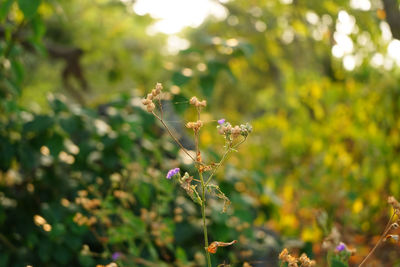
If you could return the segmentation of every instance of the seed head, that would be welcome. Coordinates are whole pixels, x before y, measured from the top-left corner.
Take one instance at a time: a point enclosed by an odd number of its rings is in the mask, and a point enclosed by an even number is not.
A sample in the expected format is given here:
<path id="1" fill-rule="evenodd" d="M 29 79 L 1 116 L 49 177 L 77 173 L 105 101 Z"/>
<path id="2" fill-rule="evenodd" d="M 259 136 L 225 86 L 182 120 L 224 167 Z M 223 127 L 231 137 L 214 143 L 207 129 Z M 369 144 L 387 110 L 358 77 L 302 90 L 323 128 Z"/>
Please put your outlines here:
<path id="1" fill-rule="evenodd" d="M 234 138 L 238 137 L 241 133 L 241 131 L 240 127 L 236 125 L 231 131 L 232 135 L 233 139 Z"/>
<path id="2" fill-rule="evenodd" d="M 198 107 L 206 107 L 207 103 L 206 100 L 204 100 L 200 101 L 196 96 L 193 96 L 190 100 L 189 102 L 190 104 L 195 106 Z"/>
<path id="3" fill-rule="evenodd" d="M 142 99 L 142 103 L 143 105 L 147 105 L 152 102 L 150 101 L 152 100 L 150 100 L 146 98 L 147 99 Z"/>
<path id="4" fill-rule="evenodd" d="M 400 204 L 396 199 L 395 197 L 391 196 L 389 196 L 388 198 L 388 202 L 391 206 L 392 204 L 393 209 L 398 210 L 400 210 Z"/>
<path id="5" fill-rule="evenodd" d="M 285 262 L 287 261 L 289 254 L 288 250 L 285 248 L 284 248 L 279 255 L 279 259 Z"/>
<path id="6" fill-rule="evenodd" d="M 396 242 L 400 241 L 399 240 L 399 235 L 390 234 L 386 236 L 384 240 L 385 241 L 389 239 L 391 239 Z"/>
<path id="7" fill-rule="evenodd" d="M 156 83 L 155 89 L 159 91 L 161 91 L 163 88 L 162 84 L 160 83 Z"/>
<path id="8" fill-rule="evenodd" d="M 192 130 L 197 131 L 203 126 L 203 122 L 200 120 L 196 121 L 198 122 L 190 122 L 186 123 L 186 127 L 190 129 L 194 129 Z"/>
<path id="9" fill-rule="evenodd" d="M 190 101 L 190 104 L 195 105 L 198 101 L 198 100 L 196 96 L 194 96 L 190 99 L 189 103 Z"/>
<path id="10" fill-rule="evenodd" d="M 200 101 L 196 103 L 196 107 L 206 107 L 207 103 L 206 100 L 201 100 L 203 101 Z"/>
<path id="11" fill-rule="evenodd" d="M 155 108 L 155 104 L 152 102 L 150 102 L 147 106 L 147 111 L 151 113 L 152 112 L 153 112 Z"/>

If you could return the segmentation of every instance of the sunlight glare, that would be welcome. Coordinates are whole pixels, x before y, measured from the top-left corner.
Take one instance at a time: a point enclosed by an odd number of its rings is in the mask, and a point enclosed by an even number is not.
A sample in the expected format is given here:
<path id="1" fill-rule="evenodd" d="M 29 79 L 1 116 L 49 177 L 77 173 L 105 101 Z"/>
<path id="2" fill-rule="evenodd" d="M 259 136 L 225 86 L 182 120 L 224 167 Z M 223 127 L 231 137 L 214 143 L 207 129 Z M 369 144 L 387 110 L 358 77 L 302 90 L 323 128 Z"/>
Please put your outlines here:
<path id="1" fill-rule="evenodd" d="M 172 35 L 168 37 L 167 42 L 167 52 L 171 54 L 177 54 L 180 50 L 184 50 L 190 47 L 190 43 L 187 39 L 181 38 L 175 35 Z"/>
<path id="2" fill-rule="evenodd" d="M 358 9 L 363 11 L 367 11 L 371 9 L 371 2 L 368 0 L 351 0 L 350 2 L 350 6 L 354 9 Z"/>
<path id="3" fill-rule="evenodd" d="M 343 65 L 346 70 L 350 71 L 354 70 L 355 66 L 356 66 L 356 61 L 354 57 L 355 56 L 350 55 L 346 55 L 343 59 Z"/>
<path id="4" fill-rule="evenodd" d="M 167 1 L 163 0 L 137 0 L 133 6 L 133 11 L 139 15 L 149 14 L 154 18 L 158 20 L 151 28 L 153 28 L 148 32 L 154 32 L 152 33 L 161 32 L 167 34 L 175 34 L 180 32 L 184 28 L 188 26 L 193 27 L 197 27 L 210 15 L 218 19 L 226 19 L 228 11 L 220 4 L 211 0 L 171 0 Z"/>
<path id="5" fill-rule="evenodd" d="M 389 44 L 387 50 L 389 57 L 390 57 L 395 61 L 398 66 L 400 66 L 400 41 L 396 39 L 393 39 Z"/>

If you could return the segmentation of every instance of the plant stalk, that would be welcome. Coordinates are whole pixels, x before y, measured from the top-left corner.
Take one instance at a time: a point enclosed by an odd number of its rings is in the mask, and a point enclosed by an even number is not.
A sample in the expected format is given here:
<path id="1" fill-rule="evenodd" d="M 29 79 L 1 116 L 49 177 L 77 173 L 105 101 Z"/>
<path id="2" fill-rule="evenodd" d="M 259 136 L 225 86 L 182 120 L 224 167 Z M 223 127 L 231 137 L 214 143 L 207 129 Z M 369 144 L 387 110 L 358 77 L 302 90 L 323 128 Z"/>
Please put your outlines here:
<path id="1" fill-rule="evenodd" d="M 207 249 L 209 245 L 208 242 L 208 238 L 206 220 L 206 216 L 205 212 L 206 204 L 206 199 L 205 195 L 206 189 L 206 185 L 205 185 L 202 173 L 203 172 L 199 172 L 200 182 L 201 180 L 202 193 L 202 197 L 201 195 L 202 201 L 201 210 L 202 214 L 203 226 L 204 238 L 205 250 L 206 254 L 207 262 L 208 267 L 211 267 L 211 259 L 210 254 Z"/>
<path id="2" fill-rule="evenodd" d="M 363 260 L 358 267 L 362 267 L 369 257 L 373 254 L 376 249 L 380 244 L 391 229 L 392 227 L 391 223 L 393 218 L 395 214 L 396 213 L 392 213 L 392 214 L 386 226 L 384 231 L 379 240 L 375 245 L 373 248 Z"/>

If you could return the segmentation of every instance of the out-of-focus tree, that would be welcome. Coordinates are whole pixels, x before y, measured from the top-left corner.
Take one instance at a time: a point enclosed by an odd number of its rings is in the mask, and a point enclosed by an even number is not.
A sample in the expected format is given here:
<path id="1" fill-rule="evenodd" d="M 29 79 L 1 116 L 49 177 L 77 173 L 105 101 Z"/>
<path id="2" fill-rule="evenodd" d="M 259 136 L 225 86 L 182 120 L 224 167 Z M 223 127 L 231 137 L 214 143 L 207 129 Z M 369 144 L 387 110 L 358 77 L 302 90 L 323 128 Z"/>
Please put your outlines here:
<path id="1" fill-rule="evenodd" d="M 307 242 L 320 241 L 330 230 L 334 222 L 343 227 L 343 233 L 350 231 L 374 235 L 379 234 L 380 229 L 372 226 L 382 221 L 386 215 L 384 207 L 387 194 L 398 195 L 400 186 L 397 178 L 400 172 L 399 159 L 399 105 L 400 41 L 392 38 L 397 36 L 399 5 L 397 1 L 239 1 L 228 1 L 225 5 L 229 13 L 225 21 L 205 23 L 201 28 L 186 32 L 191 45 L 187 50 L 182 51 L 175 61 L 176 71 L 172 77 L 174 84 L 186 90 L 200 90 L 209 101 L 214 112 L 238 118 L 246 114 L 252 114 L 255 121 L 255 131 L 258 136 L 253 138 L 254 145 L 247 152 L 253 156 L 238 158 L 241 163 L 264 173 L 265 191 L 279 190 L 284 204 L 277 214 L 275 226 L 287 236 L 296 236 Z M 270 203 L 272 198 L 253 194 L 250 178 L 243 181 L 261 208 Z M 329 216 L 323 227 L 317 225 L 322 220 L 314 220 L 326 212 Z M 266 222 L 262 209 L 258 215 L 259 222 Z M 355 246 L 365 246 L 366 238 Z M 354 256 L 353 261 L 361 260 Z"/>
<path id="2" fill-rule="evenodd" d="M 2 81 L 2 89 L 3 95 L 16 95 L 21 96 L 20 102 L 25 105 L 30 105 L 34 102 L 40 105 L 46 105 L 45 96 L 47 92 L 61 91 L 70 96 L 81 104 L 97 102 L 135 88 L 151 87 L 150 81 L 157 80 L 162 78 L 163 63 L 161 55 L 165 37 L 155 38 L 147 35 L 146 28 L 152 20 L 149 16 L 135 16 L 131 4 L 127 1 L 123 2 L 114 0 L 106 1 L 20 1 L 6 0 L 0 11 L 0 19 L 4 22 L 0 30 L 1 36 L 2 73 L 6 77 Z M 30 75 L 24 75 L 28 69 Z M 21 90 L 22 86 L 27 90 Z"/>

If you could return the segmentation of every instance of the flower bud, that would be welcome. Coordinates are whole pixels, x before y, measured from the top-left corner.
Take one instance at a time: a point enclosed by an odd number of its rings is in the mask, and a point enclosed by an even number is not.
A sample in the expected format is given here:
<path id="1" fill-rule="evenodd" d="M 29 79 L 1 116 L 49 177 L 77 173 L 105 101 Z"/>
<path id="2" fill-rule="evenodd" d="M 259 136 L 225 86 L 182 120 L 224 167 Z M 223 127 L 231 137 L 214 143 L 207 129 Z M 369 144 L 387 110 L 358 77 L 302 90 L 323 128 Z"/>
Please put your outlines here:
<path id="1" fill-rule="evenodd" d="M 155 104 L 152 102 L 148 104 L 147 107 L 147 111 L 151 113 L 152 112 L 153 112 L 155 108 Z"/>
<path id="2" fill-rule="evenodd" d="M 163 88 L 162 84 L 160 83 L 156 83 L 155 89 L 158 91 L 161 91 Z"/>
<path id="3" fill-rule="evenodd" d="M 151 101 L 152 100 L 146 99 L 142 99 L 142 104 L 144 105 L 148 105 Z"/>
<path id="4" fill-rule="evenodd" d="M 198 101 L 197 97 L 193 96 L 190 100 L 190 102 L 189 100 L 190 104 L 195 105 L 199 102 Z"/>
<path id="5" fill-rule="evenodd" d="M 234 138 L 238 137 L 240 135 L 241 131 L 240 127 L 236 125 L 232 130 L 231 132 L 233 137 Z"/>

